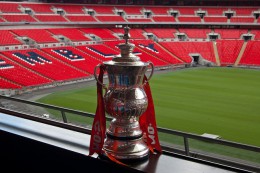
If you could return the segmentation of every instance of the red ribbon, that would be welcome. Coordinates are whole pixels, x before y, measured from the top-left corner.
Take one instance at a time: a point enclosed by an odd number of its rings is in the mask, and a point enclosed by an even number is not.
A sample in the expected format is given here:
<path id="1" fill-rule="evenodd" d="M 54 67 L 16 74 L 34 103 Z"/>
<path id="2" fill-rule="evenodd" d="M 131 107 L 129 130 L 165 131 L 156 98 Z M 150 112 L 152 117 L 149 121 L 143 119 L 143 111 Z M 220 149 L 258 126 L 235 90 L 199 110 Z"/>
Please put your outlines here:
<path id="1" fill-rule="evenodd" d="M 157 152 L 161 153 L 162 151 L 159 141 L 158 135 L 156 122 L 155 115 L 154 105 L 151 91 L 149 83 L 148 84 L 147 78 L 148 77 L 144 76 L 144 85 L 143 87 L 148 99 L 148 106 L 146 111 L 140 116 L 139 121 L 141 130 L 143 131 L 145 136 L 146 142 L 150 150 L 150 151 L 154 153 L 154 148 Z M 146 80 L 147 82 L 145 82 Z"/>
<path id="2" fill-rule="evenodd" d="M 90 144 L 89 153 L 89 155 L 93 155 L 94 153 L 101 154 L 104 142 L 105 137 L 106 125 L 105 113 L 103 96 L 102 87 L 102 85 L 101 84 L 97 82 L 97 107 L 96 112 L 93 123 L 92 127 Z M 104 68 L 104 67 L 102 64 L 100 67 L 99 77 L 98 78 L 101 83 L 103 82 Z"/>

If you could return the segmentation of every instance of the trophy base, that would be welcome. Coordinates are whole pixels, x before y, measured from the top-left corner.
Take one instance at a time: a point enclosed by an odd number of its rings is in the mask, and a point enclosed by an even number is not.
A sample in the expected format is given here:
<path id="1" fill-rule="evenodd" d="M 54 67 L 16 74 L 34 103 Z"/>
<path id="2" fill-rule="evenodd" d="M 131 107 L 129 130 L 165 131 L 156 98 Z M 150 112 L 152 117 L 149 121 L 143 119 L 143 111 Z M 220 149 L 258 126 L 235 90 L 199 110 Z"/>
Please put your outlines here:
<path id="1" fill-rule="evenodd" d="M 138 137 L 137 139 L 121 138 L 117 138 L 110 136 L 112 135 L 107 135 L 107 137 L 104 143 L 103 150 L 104 156 L 108 157 L 112 157 L 115 159 L 124 163 L 127 162 L 139 162 L 145 160 L 149 157 L 149 149 L 145 142 L 143 141 L 142 137 Z"/>
<path id="2" fill-rule="evenodd" d="M 135 165 L 138 164 L 142 163 L 148 160 L 149 158 L 149 154 L 150 156 L 149 152 L 147 155 L 140 157 L 132 158 L 116 159 L 117 160 L 125 164 Z M 112 161 L 105 152 L 97 157 L 100 159 L 103 160 Z"/>

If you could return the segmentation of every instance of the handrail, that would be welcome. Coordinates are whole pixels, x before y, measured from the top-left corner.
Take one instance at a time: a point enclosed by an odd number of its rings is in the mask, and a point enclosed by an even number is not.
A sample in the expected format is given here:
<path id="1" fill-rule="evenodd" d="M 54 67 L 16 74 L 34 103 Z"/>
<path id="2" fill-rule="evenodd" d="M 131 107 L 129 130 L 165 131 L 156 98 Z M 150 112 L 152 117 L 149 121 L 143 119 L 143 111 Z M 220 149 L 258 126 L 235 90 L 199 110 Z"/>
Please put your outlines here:
<path id="1" fill-rule="evenodd" d="M 206 142 L 210 142 L 212 143 L 224 145 L 237 148 L 248 150 L 256 152 L 260 152 L 260 147 L 250 145 L 234 142 L 229 141 L 220 139 L 215 139 L 209 138 L 202 136 L 185 132 L 183 132 L 175 130 L 158 127 L 158 132 L 160 132 L 175 135 L 189 138 L 199 140 Z M 9 100 L 20 102 L 32 105 L 48 108 L 56 110 L 63 112 L 71 113 L 87 117 L 95 118 L 93 113 L 84 112 L 67 108 L 41 103 L 25 100 L 17 98 L 4 96 L 0 95 L 0 98 L 3 98 Z M 111 120 L 111 118 L 107 116 L 107 120 Z"/>
<path id="2" fill-rule="evenodd" d="M 224 145 L 237 148 L 248 150 L 256 152 L 260 152 L 260 147 L 244 144 L 229 141 L 220 139 L 215 139 L 209 138 L 202 136 L 189 133 L 179 131 L 175 130 L 169 129 L 158 127 L 158 131 L 164 133 L 180 136 L 189 138 L 199 140 L 206 142 L 208 142 L 218 144 Z"/>
<path id="3" fill-rule="evenodd" d="M 234 142 L 229 141 L 220 139 L 214 139 L 194 134 L 179 131 L 175 130 L 158 127 L 158 132 L 183 137 L 184 143 L 184 150 L 179 150 L 169 146 L 163 145 L 161 146 L 168 151 L 175 151 L 180 152 L 187 156 L 196 157 L 206 158 L 210 160 L 220 161 L 229 165 L 236 166 L 242 168 L 246 168 L 249 170 L 260 170 L 259 166 L 247 165 L 246 164 L 234 161 L 228 161 L 224 159 L 214 157 L 209 155 L 205 155 L 197 153 L 190 151 L 189 143 L 189 139 L 194 139 L 200 141 L 227 146 L 239 149 L 243 149 L 246 150 L 260 153 L 260 147 Z M 94 114 L 70 109 L 57 106 L 29 101 L 17 98 L 4 96 L 0 95 L 0 99 L 4 99 L 23 103 L 42 107 L 60 111 L 61 113 L 63 122 L 55 120 L 45 118 L 30 114 L 12 110 L 0 107 L 0 112 L 27 119 L 47 124 L 75 131 L 87 134 L 91 134 L 91 129 L 73 124 L 67 122 L 66 113 L 71 113 L 82 116 L 94 118 Z M 106 117 L 107 120 L 111 120 L 113 118 Z"/>

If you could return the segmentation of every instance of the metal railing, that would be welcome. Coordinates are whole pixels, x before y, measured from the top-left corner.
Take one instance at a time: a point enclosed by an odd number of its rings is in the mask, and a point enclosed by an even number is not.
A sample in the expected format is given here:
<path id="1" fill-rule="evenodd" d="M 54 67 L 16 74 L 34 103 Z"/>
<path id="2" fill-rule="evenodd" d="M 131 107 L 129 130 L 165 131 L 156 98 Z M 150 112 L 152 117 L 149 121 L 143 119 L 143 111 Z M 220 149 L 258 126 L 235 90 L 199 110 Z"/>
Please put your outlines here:
<path id="1" fill-rule="evenodd" d="M 166 142 L 162 141 L 162 148 L 166 151 L 172 152 L 185 155 L 191 157 L 208 160 L 214 162 L 247 170 L 255 172 L 260 172 L 260 147 L 238 143 L 220 139 L 214 139 L 194 134 L 179 131 L 158 127 L 159 137 L 165 135 L 170 135 L 177 136 L 183 139 L 176 143 L 167 141 Z M 92 129 L 85 126 L 81 126 L 73 124 L 68 121 L 68 114 L 72 114 L 77 116 L 86 117 L 93 119 L 94 118 L 94 114 L 56 106 L 34 102 L 16 98 L 3 96 L 0 95 L 0 111 L 1 112 L 40 122 L 56 126 L 88 134 L 90 134 Z M 20 103 L 32 106 L 36 106 L 53 110 L 60 112 L 61 120 L 54 120 L 47 118 L 42 117 L 42 115 L 33 114 L 31 113 L 23 114 L 19 113 L 22 111 L 15 111 L 1 104 L 5 100 L 11 101 L 11 104 Z M 242 151 L 249 152 L 249 157 L 254 157 L 254 161 L 238 158 L 217 153 L 212 153 L 208 150 L 204 150 L 203 146 L 206 147 L 220 149 L 222 146 L 227 147 L 226 151 L 230 151 L 229 147 L 230 148 L 237 150 L 238 154 Z M 200 142 L 203 148 L 199 147 L 195 148 L 190 146 Z M 107 120 L 111 120 L 111 118 L 107 117 Z M 183 146 L 179 144 L 183 142 Z"/>

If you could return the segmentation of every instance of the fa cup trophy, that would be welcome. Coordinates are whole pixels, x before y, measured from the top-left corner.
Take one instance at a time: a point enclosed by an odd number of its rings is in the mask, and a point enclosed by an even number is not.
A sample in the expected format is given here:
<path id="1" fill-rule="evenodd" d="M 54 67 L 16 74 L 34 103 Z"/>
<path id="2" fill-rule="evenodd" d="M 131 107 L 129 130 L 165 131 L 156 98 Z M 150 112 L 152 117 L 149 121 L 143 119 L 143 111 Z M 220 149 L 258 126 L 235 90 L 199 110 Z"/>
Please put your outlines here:
<path id="1" fill-rule="evenodd" d="M 129 33 L 129 27 L 125 27 L 124 39 L 125 43 L 119 45 L 121 52 L 121 54 L 114 57 L 111 61 L 107 61 L 95 67 L 94 75 L 99 85 L 106 89 L 103 99 L 98 103 L 98 107 L 104 104 L 105 112 L 113 118 L 108 129 L 102 129 L 102 122 L 98 123 L 94 121 L 92 130 L 93 140 L 91 148 L 94 147 L 97 153 L 100 152 L 98 147 L 102 146 L 101 154 L 115 159 L 120 161 L 137 160 L 142 160 L 149 157 L 149 148 L 143 138 L 144 134 L 140 127 L 138 119 L 146 110 L 148 105 L 148 98 L 143 86 L 149 81 L 153 74 L 154 68 L 153 64 L 150 62 L 142 62 L 139 57 L 135 56 L 132 52 L 134 48 L 134 44 L 129 43 L 130 34 Z M 101 78 L 97 76 L 97 70 L 100 69 L 98 73 L 103 73 L 102 70 L 107 72 L 108 78 L 108 85 L 104 85 L 102 81 L 103 75 Z M 151 72 L 149 77 L 144 79 L 145 74 L 149 66 L 151 66 Z M 104 139 L 104 143 L 102 143 L 102 132 L 106 133 Z M 98 110 L 96 114 L 97 117 Z"/>

